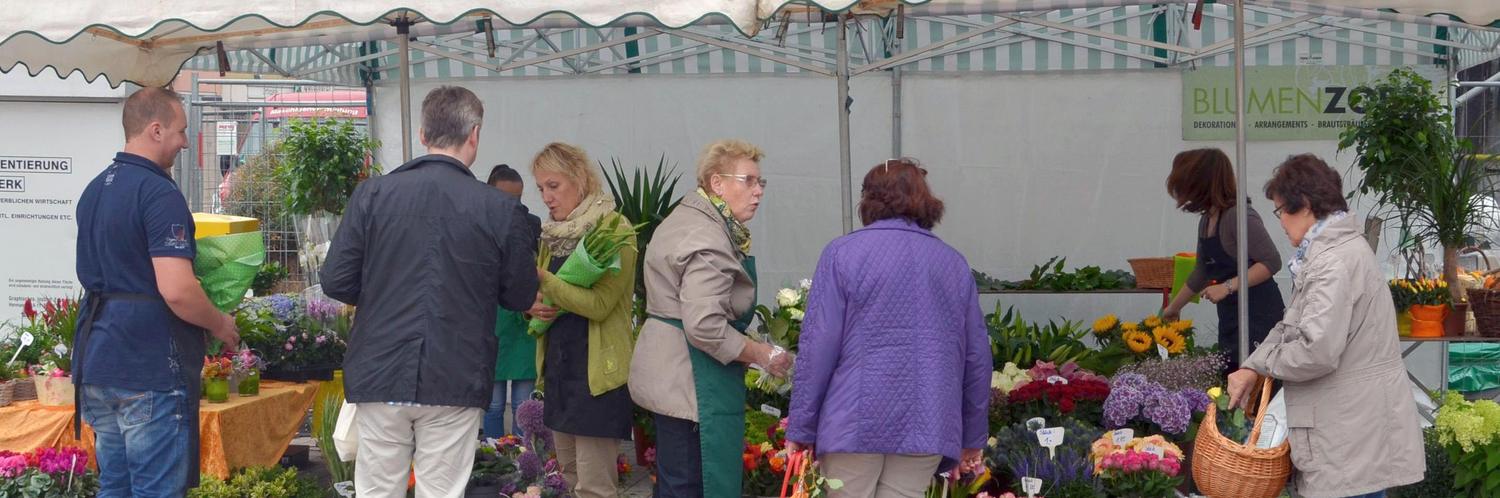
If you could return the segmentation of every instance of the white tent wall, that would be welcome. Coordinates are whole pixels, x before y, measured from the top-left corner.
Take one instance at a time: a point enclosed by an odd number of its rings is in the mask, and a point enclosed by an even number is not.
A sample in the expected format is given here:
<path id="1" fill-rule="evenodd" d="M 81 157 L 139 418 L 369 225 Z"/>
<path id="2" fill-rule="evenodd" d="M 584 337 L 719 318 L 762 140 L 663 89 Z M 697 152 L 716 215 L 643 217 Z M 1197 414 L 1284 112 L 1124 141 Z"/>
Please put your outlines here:
<path id="1" fill-rule="evenodd" d="M 967 75 L 908 75 L 903 81 L 903 149 L 926 164 L 933 187 L 946 203 L 948 213 L 936 232 L 968 257 L 972 267 L 1000 279 L 1018 279 L 1053 255 L 1068 257 L 1068 266 L 1097 265 L 1107 268 L 1128 268 L 1125 258 L 1194 251 L 1197 217 L 1177 211 L 1163 189 L 1172 156 L 1188 148 L 1219 147 L 1232 153 L 1234 142 L 1190 142 L 1180 139 L 1181 72 L 1174 70 Z M 653 165 L 662 153 L 685 174 L 678 192 L 691 192 L 697 151 L 711 139 L 742 138 L 763 147 L 768 154 L 761 166 L 770 183 L 764 203 L 751 225 L 762 279 L 761 299 L 767 302 L 778 288 L 810 276 L 823 246 L 840 233 L 838 150 L 833 80 L 811 76 L 725 76 L 687 75 L 560 79 L 518 78 L 449 81 L 475 91 L 487 106 L 475 174 L 482 178 L 494 164 L 509 163 L 529 179 L 523 202 L 536 213 L 544 208 L 526 173 L 531 156 L 549 141 L 580 144 L 599 162 L 618 158 L 628 166 Z M 855 191 L 865 171 L 890 156 L 891 100 L 889 75 L 875 74 L 852 79 L 852 143 Z M 1138 319 L 1160 308 L 1160 295 L 985 295 L 981 304 L 990 311 L 1001 298 L 1031 319 L 1090 319 L 1107 311 Z M 1293 254 L 1260 191 L 1272 169 L 1290 154 L 1312 152 L 1342 170 L 1353 157 L 1338 157 L 1332 141 L 1256 142 L 1249 152 L 1249 194 L 1285 258 Z M 374 128 L 384 145 L 379 160 L 389 170 L 399 164 L 399 114 L 377 111 Z M 1184 315 L 1199 324 L 1199 341 L 1213 342 L 1217 326 L 1215 308 L 1206 303 L 1189 306 Z M 376 86 L 375 109 L 398 109 L 395 86 Z M 412 87 L 414 107 L 438 83 L 421 80 Z M 1285 269 L 1276 278 L 1288 297 L 1290 284 Z M 1413 361 L 1436 365 L 1435 349 L 1430 359 L 1418 353 Z M 1418 368 L 1431 376 L 1436 368 Z"/>

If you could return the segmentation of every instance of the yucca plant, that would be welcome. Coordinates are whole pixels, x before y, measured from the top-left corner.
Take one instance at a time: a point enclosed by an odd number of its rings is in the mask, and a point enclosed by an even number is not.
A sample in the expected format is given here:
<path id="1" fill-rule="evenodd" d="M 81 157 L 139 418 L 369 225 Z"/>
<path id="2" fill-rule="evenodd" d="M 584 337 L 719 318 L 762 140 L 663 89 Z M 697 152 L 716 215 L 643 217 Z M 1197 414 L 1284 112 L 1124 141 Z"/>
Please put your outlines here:
<path id="1" fill-rule="evenodd" d="M 633 175 L 626 173 L 623 164 L 617 159 L 611 159 L 611 168 L 606 168 L 600 163 L 619 213 L 638 224 L 637 237 L 637 268 L 643 267 L 647 247 L 658 225 L 674 210 L 681 200 L 674 191 L 681 177 L 674 165 L 669 167 L 666 157 L 662 155 L 653 171 L 644 167 L 636 168 Z M 644 279 L 644 271 L 636 271 L 636 294 L 638 301 L 645 298 Z"/>
<path id="2" fill-rule="evenodd" d="M 1411 182 L 1421 193 L 1404 210 L 1411 213 L 1415 239 L 1440 243 L 1443 247 L 1444 277 L 1455 303 L 1463 300 L 1462 289 L 1457 283 L 1458 263 L 1458 251 L 1469 244 L 1473 235 L 1482 229 L 1491 228 L 1486 203 L 1496 193 L 1489 179 L 1489 168 L 1494 166 L 1493 159 L 1476 154 L 1471 144 L 1462 139 L 1449 158 L 1427 168 L 1412 168 Z"/>

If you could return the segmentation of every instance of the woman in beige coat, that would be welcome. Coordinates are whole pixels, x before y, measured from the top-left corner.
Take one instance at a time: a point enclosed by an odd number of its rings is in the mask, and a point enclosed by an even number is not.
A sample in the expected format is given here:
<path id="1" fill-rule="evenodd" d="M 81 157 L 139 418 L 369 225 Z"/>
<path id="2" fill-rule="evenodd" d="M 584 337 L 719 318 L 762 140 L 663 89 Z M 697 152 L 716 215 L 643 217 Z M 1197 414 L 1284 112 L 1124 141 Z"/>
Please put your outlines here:
<path id="1" fill-rule="evenodd" d="M 750 253 L 750 232 L 745 226 L 757 210 L 766 184 L 759 167 L 762 151 L 750 144 L 732 139 L 709 144 L 698 161 L 698 191 L 689 193 L 657 229 L 647 249 L 644 268 L 649 320 L 645 323 L 634 351 L 629 380 L 631 396 L 640 407 L 655 413 L 657 482 L 654 496 L 658 498 L 740 496 L 745 397 L 745 365 L 751 363 L 763 365 L 774 375 L 785 376 L 792 362 L 789 352 L 745 336 L 755 306 L 756 282 L 754 259 Z"/>
<path id="2" fill-rule="evenodd" d="M 1339 174 L 1314 155 L 1292 156 L 1277 168 L 1264 190 L 1296 251 L 1288 267 L 1293 277 L 1293 294 L 1284 318 L 1246 360 L 1243 368 L 1228 376 L 1228 388 L 1232 403 L 1243 403 L 1261 374 L 1284 381 L 1292 462 L 1298 472 L 1295 483 L 1299 495 L 1307 498 L 1382 497 L 1386 489 L 1421 481 L 1426 468 L 1419 422 L 1399 349 L 1394 306 L 1383 274 L 1361 232 L 1358 220 L 1348 213 Z"/>

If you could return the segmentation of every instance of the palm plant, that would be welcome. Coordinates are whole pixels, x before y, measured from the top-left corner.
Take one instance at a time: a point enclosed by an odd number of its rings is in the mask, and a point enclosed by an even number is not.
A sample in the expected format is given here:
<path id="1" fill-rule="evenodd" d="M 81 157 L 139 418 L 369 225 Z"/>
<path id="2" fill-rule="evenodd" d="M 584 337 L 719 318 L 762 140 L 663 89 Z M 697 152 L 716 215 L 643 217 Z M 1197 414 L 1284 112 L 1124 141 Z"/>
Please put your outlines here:
<path id="1" fill-rule="evenodd" d="M 611 169 L 601 165 L 619 213 L 638 225 L 637 240 L 638 255 L 637 268 L 643 268 L 647 247 L 657 227 L 681 201 L 674 191 L 682 174 L 676 172 L 675 165 L 669 167 L 663 154 L 654 170 L 636 168 L 633 175 L 628 175 L 618 159 L 611 159 Z M 637 271 L 635 287 L 637 302 L 645 299 L 644 271 Z"/>

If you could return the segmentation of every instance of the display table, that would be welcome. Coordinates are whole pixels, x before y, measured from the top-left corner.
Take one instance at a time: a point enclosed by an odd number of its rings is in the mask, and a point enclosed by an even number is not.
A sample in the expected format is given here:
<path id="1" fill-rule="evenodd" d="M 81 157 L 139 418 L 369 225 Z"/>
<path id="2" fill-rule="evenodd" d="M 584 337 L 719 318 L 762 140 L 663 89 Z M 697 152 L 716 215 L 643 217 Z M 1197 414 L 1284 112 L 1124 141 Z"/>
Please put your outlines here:
<path id="1" fill-rule="evenodd" d="M 275 466 L 296 434 L 313 402 L 318 386 L 317 381 L 299 384 L 263 380 L 258 396 L 241 397 L 232 392 L 226 403 L 210 403 L 200 400 L 200 460 L 202 473 L 226 479 L 232 470 L 252 466 Z M 94 437 L 88 426 L 84 427 L 82 444 L 73 438 L 72 419 L 74 411 L 72 406 L 47 407 L 33 400 L 0 407 L 0 450 L 26 452 L 43 447 L 80 446 L 93 455 Z"/>

